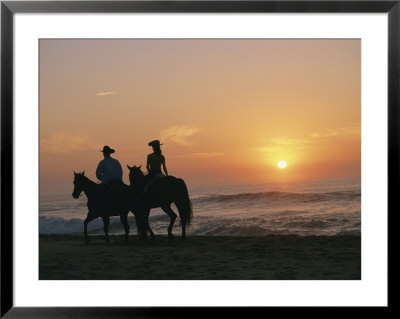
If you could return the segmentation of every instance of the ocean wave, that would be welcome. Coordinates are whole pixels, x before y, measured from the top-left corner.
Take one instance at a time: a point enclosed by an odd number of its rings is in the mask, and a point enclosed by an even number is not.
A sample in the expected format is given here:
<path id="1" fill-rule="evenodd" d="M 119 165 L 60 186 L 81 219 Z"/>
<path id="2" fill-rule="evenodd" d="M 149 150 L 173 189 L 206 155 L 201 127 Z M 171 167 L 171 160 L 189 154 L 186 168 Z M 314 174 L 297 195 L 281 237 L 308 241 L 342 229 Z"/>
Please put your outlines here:
<path id="1" fill-rule="evenodd" d="M 68 234 L 83 233 L 83 227 L 84 220 L 79 218 L 64 219 L 64 218 L 57 217 L 39 216 L 39 234 Z M 98 218 L 88 223 L 88 233 L 99 233 L 103 234 L 103 222 L 101 218 Z M 110 218 L 110 223 L 109 230 L 110 234 L 123 232 L 123 227 L 118 216 Z M 136 227 L 135 219 L 132 217 L 128 217 L 128 222 L 130 225 L 130 227 Z"/>
<path id="2" fill-rule="evenodd" d="M 361 195 L 359 191 L 328 192 L 324 193 L 297 193 L 273 191 L 271 192 L 245 193 L 240 193 L 227 195 L 223 194 L 212 194 L 206 195 L 192 199 L 192 203 L 201 203 L 205 204 L 210 202 L 217 203 L 243 202 L 244 201 L 282 201 L 289 202 L 287 201 L 308 202 L 318 202 L 334 200 L 359 200 Z"/>
<path id="3" fill-rule="evenodd" d="M 360 230 L 356 228 L 338 229 L 330 227 L 318 228 L 312 227 L 310 228 L 298 225 L 295 227 L 285 227 L 284 225 L 280 225 L 280 227 L 276 227 L 276 225 L 265 226 L 257 225 L 243 225 L 219 224 L 214 224 L 211 228 L 204 225 L 197 227 L 189 233 L 193 235 L 222 236 L 235 236 L 239 237 L 246 236 L 258 236 L 281 235 L 313 236 L 326 236 L 349 235 L 361 235 Z"/>
<path id="4" fill-rule="evenodd" d="M 227 236 L 255 236 L 278 235 L 322 236 L 349 235 L 359 235 L 361 231 L 360 215 L 352 215 L 344 217 L 337 216 L 333 219 L 332 216 L 318 215 L 308 216 L 294 212 L 285 212 L 288 214 L 251 215 L 246 217 L 222 216 L 210 216 L 196 215 L 191 226 L 186 230 L 188 235 Z M 79 233 L 83 233 L 83 220 L 78 218 L 68 219 L 54 217 L 40 216 L 40 234 L 58 234 Z M 166 235 L 169 222 L 169 217 L 165 214 L 156 214 L 151 216 L 149 221 L 152 229 L 156 235 Z M 109 234 L 124 234 L 124 229 L 118 217 L 110 219 Z M 88 224 L 88 230 L 90 234 L 104 234 L 102 219 L 99 218 Z M 136 227 L 135 218 L 130 216 L 128 219 L 132 235 L 136 233 Z M 173 230 L 175 234 L 180 234 L 181 230 L 178 217 Z"/>
<path id="5" fill-rule="evenodd" d="M 278 235 L 321 236 L 350 235 L 361 234 L 360 220 L 359 215 L 348 216 L 346 221 L 340 217 L 332 218 L 323 214 L 310 216 L 295 214 L 289 214 L 283 215 L 279 214 L 277 215 L 268 215 L 254 216 L 243 218 L 230 216 L 225 218 L 217 217 L 213 218 L 208 216 L 199 216 L 195 219 L 190 233 L 196 235 L 216 235 L 239 236 L 255 236 Z"/>
<path id="6" fill-rule="evenodd" d="M 40 210 L 42 213 L 51 212 L 56 212 L 70 210 L 85 209 L 87 206 L 87 202 L 74 202 L 70 201 L 56 202 L 58 201 L 52 202 L 44 202 L 40 201 Z"/>

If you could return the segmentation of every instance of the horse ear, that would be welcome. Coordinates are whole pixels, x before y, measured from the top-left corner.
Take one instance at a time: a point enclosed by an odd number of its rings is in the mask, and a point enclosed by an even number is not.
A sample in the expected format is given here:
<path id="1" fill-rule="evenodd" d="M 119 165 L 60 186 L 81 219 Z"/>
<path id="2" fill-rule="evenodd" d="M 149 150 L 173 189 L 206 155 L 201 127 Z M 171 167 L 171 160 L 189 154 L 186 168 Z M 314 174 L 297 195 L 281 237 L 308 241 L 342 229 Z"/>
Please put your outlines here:
<path id="1" fill-rule="evenodd" d="M 131 168 L 128 164 L 127 167 L 130 171 L 132 168 L 132 166 Z"/>
<path id="2" fill-rule="evenodd" d="M 139 168 L 137 169 L 139 169 L 143 166 L 141 165 L 137 167 Z"/>
<path id="3" fill-rule="evenodd" d="M 82 175 L 84 175 L 85 171 L 84 172 L 83 170 Z"/>
<path id="4" fill-rule="evenodd" d="M 74 170 L 74 174 L 76 177 L 77 174 Z"/>

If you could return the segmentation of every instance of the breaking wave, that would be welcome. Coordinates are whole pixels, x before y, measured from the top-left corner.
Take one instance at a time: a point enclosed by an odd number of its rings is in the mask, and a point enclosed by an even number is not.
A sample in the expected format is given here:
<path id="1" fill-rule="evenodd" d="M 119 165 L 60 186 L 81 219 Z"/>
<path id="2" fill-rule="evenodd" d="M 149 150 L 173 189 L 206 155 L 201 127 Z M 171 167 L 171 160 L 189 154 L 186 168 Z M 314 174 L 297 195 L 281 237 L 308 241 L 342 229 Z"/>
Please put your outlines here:
<path id="1" fill-rule="evenodd" d="M 361 196 L 361 193 L 357 191 L 331 192 L 321 193 L 295 193 L 285 192 L 274 191 L 270 192 L 248 193 L 228 194 L 230 195 L 212 194 L 196 198 L 192 201 L 195 203 L 202 203 L 211 202 L 222 203 L 226 202 L 259 201 L 267 200 L 270 201 L 284 201 L 291 202 L 289 201 L 304 202 L 317 202 L 335 200 L 359 200 Z"/>

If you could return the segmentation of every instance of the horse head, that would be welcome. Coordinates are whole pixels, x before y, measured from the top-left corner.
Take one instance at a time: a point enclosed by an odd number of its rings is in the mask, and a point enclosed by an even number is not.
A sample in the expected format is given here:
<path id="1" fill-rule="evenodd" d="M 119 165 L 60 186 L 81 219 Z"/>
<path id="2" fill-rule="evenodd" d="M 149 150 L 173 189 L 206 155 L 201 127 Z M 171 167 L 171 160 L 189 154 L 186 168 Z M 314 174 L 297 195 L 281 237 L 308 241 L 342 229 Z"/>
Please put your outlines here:
<path id="1" fill-rule="evenodd" d="M 128 164 L 127 166 L 129 170 L 129 175 L 130 185 L 132 185 L 136 182 L 140 181 L 144 176 L 144 174 L 141 170 L 141 164 L 140 166 L 136 166 L 130 167 Z"/>
<path id="2" fill-rule="evenodd" d="M 81 173 L 76 173 L 74 170 L 74 179 L 73 183 L 74 185 L 74 189 L 72 195 L 75 199 L 79 198 L 80 195 L 84 189 L 85 182 L 86 178 L 84 175 L 84 171 Z"/>

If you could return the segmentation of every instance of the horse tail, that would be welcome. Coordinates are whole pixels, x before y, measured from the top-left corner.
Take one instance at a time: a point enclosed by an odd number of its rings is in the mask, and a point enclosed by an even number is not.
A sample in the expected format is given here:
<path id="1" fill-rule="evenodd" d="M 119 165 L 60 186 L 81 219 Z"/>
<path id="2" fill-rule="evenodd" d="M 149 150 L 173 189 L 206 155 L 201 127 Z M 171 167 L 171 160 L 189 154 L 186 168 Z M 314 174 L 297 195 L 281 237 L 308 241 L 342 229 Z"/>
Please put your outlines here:
<path id="1" fill-rule="evenodd" d="M 187 187 L 185 183 L 182 179 L 178 178 L 177 180 L 178 188 L 178 192 L 177 197 L 175 203 L 179 212 L 181 223 L 184 226 L 190 226 L 191 220 L 192 222 L 193 213 L 192 208 L 192 204 L 190 200 L 188 191 Z"/>

